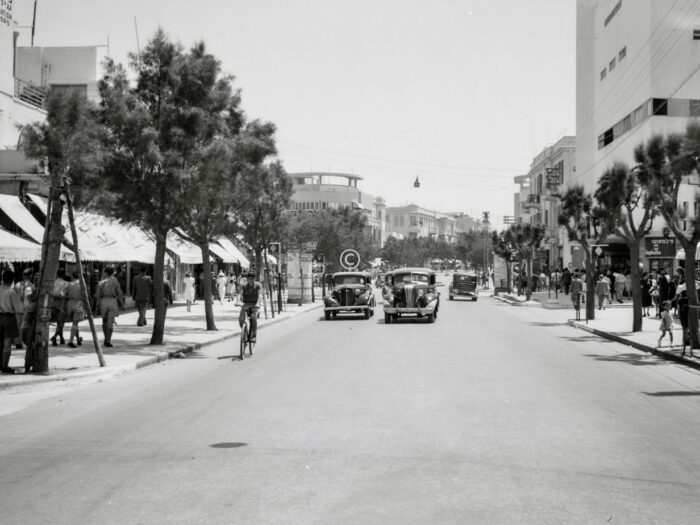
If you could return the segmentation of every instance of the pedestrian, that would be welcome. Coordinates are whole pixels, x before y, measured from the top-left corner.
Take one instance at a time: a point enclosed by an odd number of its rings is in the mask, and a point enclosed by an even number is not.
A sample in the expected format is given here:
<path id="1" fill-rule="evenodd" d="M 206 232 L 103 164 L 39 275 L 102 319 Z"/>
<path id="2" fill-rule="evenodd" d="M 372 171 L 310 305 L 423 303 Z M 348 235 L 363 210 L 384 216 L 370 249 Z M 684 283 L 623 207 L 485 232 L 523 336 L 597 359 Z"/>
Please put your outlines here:
<path id="1" fill-rule="evenodd" d="M 132 298 L 134 301 L 139 315 L 137 321 L 137 326 L 147 326 L 146 313 L 147 307 L 153 294 L 153 286 L 151 277 L 147 275 L 147 267 L 143 264 L 138 270 L 138 275 L 134 278 L 132 286 Z"/>
<path id="2" fill-rule="evenodd" d="M 227 275 L 226 296 L 229 303 L 235 297 L 236 293 L 236 284 L 235 279 L 232 273 L 228 273 Z"/>
<path id="3" fill-rule="evenodd" d="M 187 308 L 187 312 L 191 312 L 191 307 L 194 301 L 195 293 L 195 279 L 191 276 L 190 272 L 187 272 L 183 280 L 184 286 L 184 292 Z"/>
<path id="4" fill-rule="evenodd" d="M 164 305 L 167 312 L 168 305 L 172 306 L 174 301 L 173 302 L 173 297 L 172 288 L 168 279 L 167 275 L 164 275 L 163 281 L 164 301 Z"/>
<path id="5" fill-rule="evenodd" d="M 586 272 L 584 271 L 580 273 L 581 281 L 581 302 L 585 304 L 586 300 L 587 288 L 586 276 Z"/>
<path id="6" fill-rule="evenodd" d="M 669 294 L 669 282 L 666 274 L 663 269 L 659 274 L 657 281 L 657 285 L 659 294 L 659 303 L 662 304 L 670 299 Z"/>
<path id="7" fill-rule="evenodd" d="M 23 281 L 15 286 L 15 291 L 22 302 L 22 318 L 18 325 L 18 329 L 21 335 L 22 341 L 27 347 L 25 354 L 25 362 L 32 362 L 30 346 L 34 339 L 34 335 L 32 331 L 36 305 L 36 297 L 35 299 L 36 286 L 33 280 L 33 268 L 26 268 L 23 272 Z"/>
<path id="8" fill-rule="evenodd" d="M 70 275 L 66 276 L 64 268 L 59 268 L 57 272 L 57 276 L 54 282 L 52 294 L 51 320 L 56 322 L 56 327 L 54 335 L 51 338 L 52 346 L 58 346 L 57 338 L 60 338 L 60 344 L 65 344 L 65 340 L 63 336 L 63 327 L 64 323 L 63 314 L 63 308 L 65 289 L 71 278 Z"/>
<path id="9" fill-rule="evenodd" d="M 123 293 L 118 281 L 114 276 L 114 267 L 108 265 L 104 270 L 103 275 L 103 279 L 98 283 L 96 295 L 100 310 L 102 319 L 102 329 L 104 337 L 104 347 L 113 347 L 111 341 L 115 317 L 119 317 L 119 309 L 123 307 L 124 300 Z"/>
<path id="10" fill-rule="evenodd" d="M 623 303 L 623 299 L 626 282 L 626 279 L 624 275 L 621 271 L 618 271 L 613 274 L 615 293 L 615 298 L 619 303 Z"/>
<path id="11" fill-rule="evenodd" d="M 22 303 L 12 286 L 14 279 L 14 272 L 10 270 L 5 270 L 2 274 L 2 282 L 0 285 L 0 344 L 2 344 L 2 358 L 0 364 L 0 373 L 7 374 L 14 374 L 14 369 L 9 366 L 12 348 L 12 339 L 18 335 L 16 311 L 22 307 Z"/>
<path id="12" fill-rule="evenodd" d="M 625 274 L 625 292 L 626 296 L 630 299 L 632 299 L 632 284 L 631 275 L 630 271 L 626 271 Z"/>
<path id="13" fill-rule="evenodd" d="M 223 300 L 225 296 L 227 281 L 227 279 L 223 271 L 224 270 L 219 270 L 216 280 L 217 287 L 219 300 L 221 305 L 223 305 Z"/>
<path id="14" fill-rule="evenodd" d="M 562 273 L 561 282 L 562 290 L 565 295 L 568 295 L 571 282 L 571 274 L 568 268 L 564 268 L 563 272 Z"/>
<path id="15" fill-rule="evenodd" d="M 652 305 L 652 301 L 651 292 L 652 284 L 651 279 L 649 275 L 645 273 L 641 279 L 641 295 L 642 309 L 643 311 L 642 316 L 645 317 L 649 316 L 649 310 Z"/>
<path id="16" fill-rule="evenodd" d="M 69 340 L 67 344 L 68 347 L 75 348 L 82 345 L 83 338 L 79 334 L 79 323 L 85 319 L 85 305 L 84 300 L 85 296 L 79 278 L 78 272 L 74 271 L 72 275 L 72 279 L 68 284 L 65 291 L 64 300 L 64 307 L 63 309 L 66 321 L 70 322 L 71 326 Z"/>
<path id="17" fill-rule="evenodd" d="M 652 302 L 655 307 L 655 315 L 658 319 L 660 317 L 659 304 L 660 306 L 658 285 L 657 281 L 656 276 L 652 271 L 651 276 L 651 281 L 650 294 Z"/>
<path id="18" fill-rule="evenodd" d="M 606 301 L 610 295 L 609 283 L 603 274 L 601 274 L 596 284 L 595 293 L 598 299 L 598 309 L 606 310 Z"/>
<path id="19" fill-rule="evenodd" d="M 570 290 L 571 290 L 571 297 L 573 305 L 575 310 L 580 310 L 580 303 L 583 286 L 578 270 L 575 270 L 574 272 Z"/>
<path id="20" fill-rule="evenodd" d="M 670 313 L 671 305 L 669 301 L 664 301 L 661 305 L 661 323 L 659 329 L 661 330 L 661 334 L 659 338 L 657 347 L 661 347 L 661 342 L 667 331 L 668 332 L 670 341 L 669 348 L 673 346 L 673 319 Z"/>
<path id="21" fill-rule="evenodd" d="M 685 355 L 686 345 L 690 345 L 689 336 L 689 307 L 687 290 L 683 289 L 679 293 L 677 297 L 677 305 L 682 331 L 682 349 L 681 356 Z M 691 350 L 691 356 L 692 354 L 692 348 Z"/>

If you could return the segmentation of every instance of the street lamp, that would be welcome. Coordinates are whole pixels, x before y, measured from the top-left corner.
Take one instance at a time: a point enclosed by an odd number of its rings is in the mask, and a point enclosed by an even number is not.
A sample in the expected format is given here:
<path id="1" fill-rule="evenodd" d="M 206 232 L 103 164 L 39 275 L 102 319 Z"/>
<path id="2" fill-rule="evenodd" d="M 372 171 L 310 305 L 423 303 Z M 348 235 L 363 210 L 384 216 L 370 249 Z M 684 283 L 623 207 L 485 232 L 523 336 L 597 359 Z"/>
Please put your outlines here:
<path id="1" fill-rule="evenodd" d="M 484 240 L 484 272 L 486 276 L 486 282 L 485 289 L 489 289 L 488 281 L 489 277 L 488 268 L 488 230 L 490 222 L 489 219 L 490 212 L 487 211 L 482 212 L 483 219 L 483 223 L 485 227 L 484 232 L 485 233 Z"/>

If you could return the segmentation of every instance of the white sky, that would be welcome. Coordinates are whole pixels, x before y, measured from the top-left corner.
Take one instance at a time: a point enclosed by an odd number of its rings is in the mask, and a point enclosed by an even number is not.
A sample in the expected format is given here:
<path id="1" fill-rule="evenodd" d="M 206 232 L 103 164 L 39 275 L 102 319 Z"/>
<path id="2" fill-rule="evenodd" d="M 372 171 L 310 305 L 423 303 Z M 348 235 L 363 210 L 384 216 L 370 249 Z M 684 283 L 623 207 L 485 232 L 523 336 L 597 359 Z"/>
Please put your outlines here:
<path id="1" fill-rule="evenodd" d="M 503 215 L 513 215 L 513 176 L 527 172 L 534 156 L 562 136 L 575 134 L 575 0 L 119 0 L 38 0 L 35 46 L 96 45 L 110 43 L 110 53 L 117 61 L 126 62 L 126 52 L 136 50 L 135 16 L 142 47 L 158 26 L 187 46 L 201 39 L 222 62 L 224 71 L 235 75 L 248 117 L 273 121 L 277 126 L 278 153 L 288 172 L 313 171 L 351 172 L 362 176 L 361 190 L 384 197 L 390 206 L 414 203 L 440 211 L 463 211 L 479 218 L 483 210 L 490 210 L 493 225 L 500 229 Z M 15 0 L 14 17 L 19 25 L 31 25 L 32 0 Z M 29 45 L 29 30 L 24 30 L 19 45 Z M 412 186 L 417 175 L 422 182 L 419 190 Z"/>

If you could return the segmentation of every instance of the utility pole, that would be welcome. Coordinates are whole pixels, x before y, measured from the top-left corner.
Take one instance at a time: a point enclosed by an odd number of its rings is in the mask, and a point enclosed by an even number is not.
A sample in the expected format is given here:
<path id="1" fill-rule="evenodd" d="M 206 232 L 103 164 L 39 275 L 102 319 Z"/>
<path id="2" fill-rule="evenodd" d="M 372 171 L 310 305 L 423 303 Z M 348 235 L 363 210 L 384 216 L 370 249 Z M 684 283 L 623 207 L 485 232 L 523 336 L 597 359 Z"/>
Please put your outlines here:
<path id="1" fill-rule="evenodd" d="M 485 288 L 488 289 L 489 287 L 488 280 L 489 282 L 489 277 L 488 264 L 489 260 L 488 255 L 488 233 L 490 221 L 489 220 L 490 213 L 491 212 L 487 211 L 482 212 L 484 229 L 484 272 L 486 276 L 486 283 Z"/>

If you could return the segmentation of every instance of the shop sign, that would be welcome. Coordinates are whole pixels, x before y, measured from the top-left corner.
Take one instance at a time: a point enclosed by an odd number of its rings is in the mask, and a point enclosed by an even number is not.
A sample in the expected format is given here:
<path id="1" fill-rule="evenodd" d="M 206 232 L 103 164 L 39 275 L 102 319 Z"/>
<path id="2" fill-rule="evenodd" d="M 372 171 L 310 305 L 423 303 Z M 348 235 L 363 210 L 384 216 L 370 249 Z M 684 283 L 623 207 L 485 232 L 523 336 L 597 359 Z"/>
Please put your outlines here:
<path id="1" fill-rule="evenodd" d="M 645 238 L 645 257 L 652 258 L 674 258 L 676 254 L 675 239 L 673 238 Z"/>

